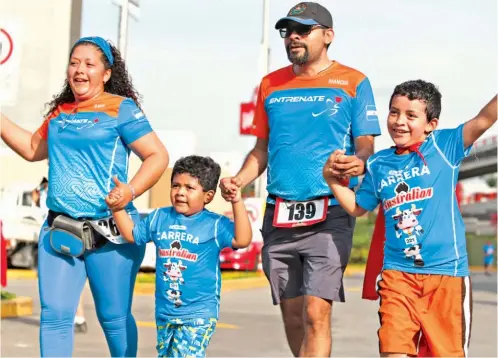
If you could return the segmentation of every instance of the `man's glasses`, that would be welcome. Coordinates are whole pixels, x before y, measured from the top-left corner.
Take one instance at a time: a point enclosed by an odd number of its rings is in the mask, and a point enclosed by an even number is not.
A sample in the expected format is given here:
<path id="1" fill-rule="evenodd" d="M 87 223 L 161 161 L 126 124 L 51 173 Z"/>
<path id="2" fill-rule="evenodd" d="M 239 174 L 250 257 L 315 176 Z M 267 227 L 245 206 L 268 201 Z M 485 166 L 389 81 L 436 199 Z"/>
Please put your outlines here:
<path id="1" fill-rule="evenodd" d="M 325 29 L 326 27 L 319 25 L 318 26 L 314 25 L 308 25 L 299 24 L 295 25 L 292 25 L 288 27 L 279 29 L 280 35 L 282 38 L 286 38 L 290 36 L 294 31 L 297 35 L 302 36 L 306 36 L 310 34 L 314 29 L 316 29 L 320 28 Z"/>

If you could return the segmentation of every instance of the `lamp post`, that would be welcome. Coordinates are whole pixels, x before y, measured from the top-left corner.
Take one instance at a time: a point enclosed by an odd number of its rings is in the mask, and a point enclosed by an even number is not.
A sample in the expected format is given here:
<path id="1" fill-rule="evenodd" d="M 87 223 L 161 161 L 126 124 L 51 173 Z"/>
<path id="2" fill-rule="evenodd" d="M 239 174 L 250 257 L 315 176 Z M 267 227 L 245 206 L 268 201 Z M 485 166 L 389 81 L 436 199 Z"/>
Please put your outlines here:
<path id="1" fill-rule="evenodd" d="M 113 0 L 114 4 L 120 7 L 119 27 L 118 40 L 118 47 L 124 59 L 126 56 L 127 42 L 128 18 L 130 14 L 135 20 L 138 20 L 139 14 L 140 0 Z"/>
<path id="2" fill-rule="evenodd" d="M 261 52 L 260 54 L 262 63 L 261 64 L 262 75 L 265 76 L 269 71 L 270 52 L 269 39 L 269 24 L 270 4 L 270 0 L 263 0 L 263 14 L 262 29 Z M 265 170 L 261 175 L 255 182 L 255 193 L 257 197 L 262 198 L 266 196 L 267 175 Z"/>

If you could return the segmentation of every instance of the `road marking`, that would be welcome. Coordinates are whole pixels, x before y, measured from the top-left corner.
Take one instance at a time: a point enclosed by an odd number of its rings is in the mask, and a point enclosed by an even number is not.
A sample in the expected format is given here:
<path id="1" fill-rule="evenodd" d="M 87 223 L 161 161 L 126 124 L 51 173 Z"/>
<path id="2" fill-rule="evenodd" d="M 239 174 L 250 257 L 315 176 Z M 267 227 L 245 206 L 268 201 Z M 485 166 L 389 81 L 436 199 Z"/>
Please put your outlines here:
<path id="1" fill-rule="evenodd" d="M 138 321 L 136 322 L 138 327 L 149 327 L 156 328 L 156 324 L 155 322 L 147 321 Z M 239 327 L 235 325 L 219 322 L 218 322 L 216 326 L 216 328 L 229 329 L 239 329 Z"/>
<path id="2" fill-rule="evenodd" d="M 350 287 L 345 289 L 347 290 L 345 291 L 350 292 L 360 292 L 361 290 L 361 288 L 359 287 Z"/>

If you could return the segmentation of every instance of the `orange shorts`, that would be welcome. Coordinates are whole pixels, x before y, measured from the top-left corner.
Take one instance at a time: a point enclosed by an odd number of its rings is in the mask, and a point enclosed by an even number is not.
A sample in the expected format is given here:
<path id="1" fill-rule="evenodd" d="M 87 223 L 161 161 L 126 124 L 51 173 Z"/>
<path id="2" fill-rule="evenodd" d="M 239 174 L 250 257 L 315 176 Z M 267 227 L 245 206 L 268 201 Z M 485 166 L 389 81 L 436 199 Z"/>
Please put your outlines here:
<path id="1" fill-rule="evenodd" d="M 384 270 L 381 274 L 378 283 L 380 302 L 379 315 L 381 326 L 378 332 L 380 344 L 380 353 L 400 353 L 412 356 L 427 357 L 443 356 L 447 357 L 468 356 L 468 348 L 470 336 L 472 311 L 472 301 L 470 277 L 456 277 L 440 275 L 420 274 L 414 274 L 391 270 Z"/>

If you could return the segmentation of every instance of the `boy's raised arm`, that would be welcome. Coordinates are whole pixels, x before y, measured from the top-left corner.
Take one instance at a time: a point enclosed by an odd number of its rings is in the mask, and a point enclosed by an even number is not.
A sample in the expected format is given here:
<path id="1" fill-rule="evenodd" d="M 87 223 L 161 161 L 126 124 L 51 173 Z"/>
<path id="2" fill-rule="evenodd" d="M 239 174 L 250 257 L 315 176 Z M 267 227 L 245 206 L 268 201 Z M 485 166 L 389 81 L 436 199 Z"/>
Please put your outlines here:
<path id="1" fill-rule="evenodd" d="M 463 130 L 464 146 L 466 148 L 473 144 L 476 140 L 490 128 L 497 120 L 497 96 L 495 95 L 480 111 L 477 116 L 465 123 Z"/>
<path id="2" fill-rule="evenodd" d="M 133 230 L 135 225 L 133 221 L 125 210 L 121 210 L 115 211 L 112 212 L 114 219 L 116 225 L 121 235 L 127 242 L 131 243 L 135 242 L 133 235 Z M 116 199 L 113 195 L 112 191 L 105 199 L 108 206 Z"/>
<path id="3" fill-rule="evenodd" d="M 114 219 L 119 231 L 124 239 L 130 243 L 134 243 L 135 241 L 133 235 L 133 230 L 135 226 L 133 221 L 125 210 L 121 210 L 117 211 L 114 211 L 113 214 Z"/>
<path id="4" fill-rule="evenodd" d="M 231 201 L 234 218 L 235 236 L 232 241 L 232 248 L 245 248 L 251 243 L 252 239 L 252 229 L 251 225 L 245 205 L 241 197 L 241 190 L 242 189 L 238 188 L 237 193 Z"/>

